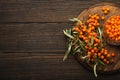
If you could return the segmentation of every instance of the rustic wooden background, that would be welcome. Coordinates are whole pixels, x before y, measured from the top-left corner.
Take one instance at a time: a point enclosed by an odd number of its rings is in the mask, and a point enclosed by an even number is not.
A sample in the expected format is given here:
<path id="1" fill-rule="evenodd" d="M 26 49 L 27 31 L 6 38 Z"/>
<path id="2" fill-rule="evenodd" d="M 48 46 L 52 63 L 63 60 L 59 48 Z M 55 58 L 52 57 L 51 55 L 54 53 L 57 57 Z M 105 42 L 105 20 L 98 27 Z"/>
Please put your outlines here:
<path id="1" fill-rule="evenodd" d="M 69 22 L 68 19 L 78 16 L 80 12 L 81 12 L 85 9 L 95 4 L 105 2 L 109 2 L 114 3 L 120 5 L 120 0 L 68 0 L 0 0 L 0 80 L 114 80 L 119 80 L 120 78 L 120 71 L 114 74 L 109 74 L 99 75 L 98 78 L 95 78 L 94 75 L 83 67 L 71 56 L 64 62 L 62 60 L 65 50 L 65 40 L 66 42 L 65 36 L 64 36 L 62 31 L 63 29 L 71 27 Z"/>

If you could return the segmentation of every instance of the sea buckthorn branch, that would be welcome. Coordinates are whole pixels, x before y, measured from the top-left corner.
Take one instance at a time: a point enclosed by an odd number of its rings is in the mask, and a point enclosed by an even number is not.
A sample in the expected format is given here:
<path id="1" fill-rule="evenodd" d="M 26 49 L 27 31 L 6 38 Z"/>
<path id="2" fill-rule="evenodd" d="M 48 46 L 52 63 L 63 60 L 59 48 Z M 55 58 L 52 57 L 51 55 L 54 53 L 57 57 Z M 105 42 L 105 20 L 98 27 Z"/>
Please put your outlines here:
<path id="1" fill-rule="evenodd" d="M 104 43 L 105 41 L 103 39 L 103 33 L 101 29 L 103 27 L 101 23 L 105 18 L 104 16 L 101 17 L 97 14 L 89 14 L 88 17 L 87 21 L 84 23 L 80 20 L 76 18 L 75 18 L 69 20 L 77 23 L 72 27 L 74 28 L 70 29 L 67 29 L 63 31 L 64 33 L 68 38 L 68 45 L 67 50 L 63 59 L 64 60 L 66 60 L 68 55 L 71 52 L 74 56 L 75 54 L 79 54 L 81 55 L 81 59 L 86 61 L 89 64 L 87 65 L 92 65 L 93 67 L 94 73 L 97 78 L 97 71 L 96 73 L 97 66 L 100 66 L 101 68 L 105 65 L 107 65 L 114 62 L 115 61 L 111 58 L 114 57 L 115 57 L 115 52 L 111 53 L 106 49 L 104 47 Z M 110 9 L 108 8 L 103 9 L 105 8 L 102 9 L 102 10 L 105 15 L 107 15 Z"/>

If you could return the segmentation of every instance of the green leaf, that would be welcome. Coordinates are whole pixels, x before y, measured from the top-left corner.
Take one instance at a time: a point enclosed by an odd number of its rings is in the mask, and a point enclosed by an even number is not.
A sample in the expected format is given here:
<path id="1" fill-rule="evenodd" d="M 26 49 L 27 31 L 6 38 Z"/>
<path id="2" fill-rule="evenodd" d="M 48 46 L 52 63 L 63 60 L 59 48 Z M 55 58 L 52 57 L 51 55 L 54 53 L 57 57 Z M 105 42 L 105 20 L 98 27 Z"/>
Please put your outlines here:
<path id="1" fill-rule="evenodd" d="M 85 46 L 84 42 L 83 41 L 79 39 L 80 44 L 83 46 Z"/>
<path id="2" fill-rule="evenodd" d="M 78 32 L 74 31 L 73 30 L 73 34 L 78 34 Z"/>
<path id="3" fill-rule="evenodd" d="M 94 66 L 94 74 L 96 78 L 98 76 L 96 70 L 98 64 L 97 62 Z"/>
<path id="4" fill-rule="evenodd" d="M 74 46 L 78 41 L 78 38 L 76 38 L 73 43 Z"/>
<path id="5" fill-rule="evenodd" d="M 91 48 L 90 41 L 89 39 L 87 43 L 90 49 L 90 46 Z"/>
<path id="6" fill-rule="evenodd" d="M 79 39 L 79 44 L 82 50 L 86 52 L 86 49 L 84 48 L 85 44 Z"/>
<path id="7" fill-rule="evenodd" d="M 75 49 L 73 51 L 73 55 L 75 55 L 75 53 L 80 52 L 81 49 L 80 46 L 79 46 L 75 47 Z"/>
<path id="8" fill-rule="evenodd" d="M 82 22 L 77 18 L 72 18 L 74 19 L 69 19 L 70 21 L 77 22 Z"/>
<path id="9" fill-rule="evenodd" d="M 71 28 L 66 31 L 71 35 L 72 33 L 72 29 Z"/>
<path id="10" fill-rule="evenodd" d="M 98 30 L 100 37 L 101 42 L 102 40 L 102 32 L 100 28 L 98 26 Z"/>
<path id="11" fill-rule="evenodd" d="M 91 45 L 95 44 L 94 43 L 94 37 L 92 35 L 91 40 Z"/>
<path id="12" fill-rule="evenodd" d="M 68 37 L 72 39 L 74 39 L 74 37 L 67 31 L 69 30 L 63 30 L 64 34 Z"/>
<path id="13" fill-rule="evenodd" d="M 81 60 L 85 60 L 88 56 L 84 56 L 80 58 L 83 59 Z"/>
<path id="14" fill-rule="evenodd" d="M 104 65 L 105 65 L 105 63 L 99 59 L 98 62 L 99 60 L 99 64 Z"/>
<path id="15" fill-rule="evenodd" d="M 68 47 L 66 52 L 65 53 L 63 60 L 64 62 L 67 58 L 69 53 L 70 53 L 72 46 L 72 42 L 68 44 Z"/>

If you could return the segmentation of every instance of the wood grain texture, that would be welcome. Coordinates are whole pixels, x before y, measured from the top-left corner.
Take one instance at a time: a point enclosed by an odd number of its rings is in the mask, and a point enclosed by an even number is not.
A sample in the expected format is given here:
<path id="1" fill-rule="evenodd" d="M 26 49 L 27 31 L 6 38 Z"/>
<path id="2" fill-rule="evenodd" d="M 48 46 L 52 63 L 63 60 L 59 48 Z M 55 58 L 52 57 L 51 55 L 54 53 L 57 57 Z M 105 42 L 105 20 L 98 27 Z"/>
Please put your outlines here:
<path id="1" fill-rule="evenodd" d="M 96 0 L 98 1 L 94 0 L 91 1 L 87 0 L 67 0 L 69 1 L 63 0 L 26 0 L 28 1 L 24 0 L 1 0 L 0 3 L 1 3 L 0 8 L 0 22 L 68 22 L 68 19 L 75 17 L 77 17 L 81 11 L 82 12 L 85 9 L 95 4 L 100 3 L 104 1 L 101 1 L 103 0 Z M 105 1 L 104 2 L 109 2 L 120 4 L 120 1 L 118 0 L 112 1 L 114 0 L 107 0 Z"/>
<path id="2" fill-rule="evenodd" d="M 69 56 L 68 60 L 64 62 L 62 61 L 63 55 L 63 53 L 58 54 L 58 53 L 26 53 L 1 53 L 0 56 L 0 65 L 1 63 L 0 70 L 0 79 L 3 80 L 14 80 L 12 79 L 19 80 L 50 80 L 50 79 L 54 80 L 58 79 L 59 80 L 74 80 L 74 79 L 78 80 L 82 78 L 84 80 L 88 80 L 88 79 L 92 80 L 96 79 L 94 80 L 112 80 L 113 76 L 115 80 L 119 79 L 119 74 L 113 74 L 112 76 L 108 75 L 101 75 L 97 78 L 95 78 L 93 74 L 81 66 L 76 61 L 73 56 Z"/>
<path id="3" fill-rule="evenodd" d="M 19 23 L 21 24 L 16 23 L 12 24 L 14 23 L 10 23 L 6 24 L 0 24 L 0 51 L 7 52 L 18 52 L 16 51 L 21 52 L 54 52 L 63 51 L 61 52 L 65 51 L 65 46 L 66 48 L 65 41 L 65 37 L 63 33 L 63 29 L 71 27 L 68 23 Z"/>
<path id="4" fill-rule="evenodd" d="M 114 80 L 112 79 L 119 80 L 120 76 L 119 72 L 115 74 L 111 75 L 101 75 L 100 74 L 98 78 L 95 78 L 93 74 L 84 68 L 71 56 L 67 57 L 69 58 L 64 63 L 62 60 L 65 50 L 65 42 L 66 40 L 64 35 L 63 34 L 62 30 L 66 28 L 70 28 L 71 27 L 69 23 L 68 19 L 78 16 L 80 12 L 81 12 L 85 9 L 97 3 L 106 2 L 110 2 L 120 4 L 120 0 L 105 0 L 107 1 L 101 0 L 91 0 L 93 1 L 87 0 L 0 0 L 0 80 L 57 80 L 109 80 Z"/>

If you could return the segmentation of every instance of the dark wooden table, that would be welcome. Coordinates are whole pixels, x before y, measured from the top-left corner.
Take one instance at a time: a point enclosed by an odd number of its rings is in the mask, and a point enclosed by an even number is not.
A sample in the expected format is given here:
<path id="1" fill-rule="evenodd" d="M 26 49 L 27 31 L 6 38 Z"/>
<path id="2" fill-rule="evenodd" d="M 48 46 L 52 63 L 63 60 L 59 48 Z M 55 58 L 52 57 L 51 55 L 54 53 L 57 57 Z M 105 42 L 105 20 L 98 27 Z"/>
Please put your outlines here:
<path id="1" fill-rule="evenodd" d="M 76 17 L 85 9 L 95 4 L 103 2 L 108 2 L 115 3 L 119 5 L 120 5 L 120 0 L 68 0 L 0 0 L 0 80 L 114 80 L 119 80 L 120 78 L 120 72 L 114 74 L 108 75 L 99 75 L 96 79 L 92 73 L 92 72 L 88 71 L 77 62 L 74 57 L 70 56 L 64 63 L 62 60 L 65 50 L 65 42 L 66 40 L 64 35 L 63 34 L 62 30 L 70 27 L 68 19 L 75 17 Z"/>

